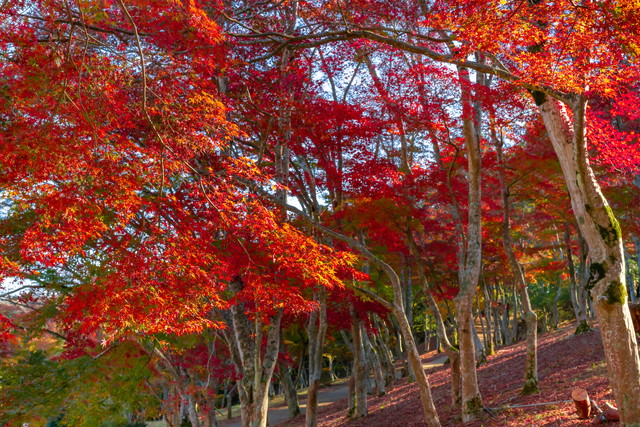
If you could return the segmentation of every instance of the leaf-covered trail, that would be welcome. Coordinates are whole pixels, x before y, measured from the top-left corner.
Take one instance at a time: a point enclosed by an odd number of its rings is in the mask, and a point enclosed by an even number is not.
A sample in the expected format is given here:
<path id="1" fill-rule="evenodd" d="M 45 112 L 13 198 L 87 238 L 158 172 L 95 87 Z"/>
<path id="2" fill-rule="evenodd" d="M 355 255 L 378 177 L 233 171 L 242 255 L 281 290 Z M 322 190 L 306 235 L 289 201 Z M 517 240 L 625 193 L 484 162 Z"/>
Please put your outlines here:
<path id="1" fill-rule="evenodd" d="M 304 424 L 304 415 L 306 407 L 306 391 L 299 392 L 299 402 L 302 415 L 293 420 L 289 420 L 287 406 L 283 403 L 270 407 L 268 413 L 268 424 L 272 426 L 279 425 L 283 426 Z M 341 401 L 346 401 L 348 391 L 347 383 L 343 381 L 326 387 L 321 388 L 319 392 L 319 410 L 322 412 L 324 408 Z M 424 361 L 423 365 L 425 369 L 431 369 L 442 366 L 447 359 L 441 355 L 436 355 L 436 357 L 430 357 Z M 217 422 L 219 426 L 230 427 L 237 427 L 241 426 L 239 416 L 230 420 L 225 420 Z"/>
<path id="2" fill-rule="evenodd" d="M 478 368 L 479 380 L 485 406 L 493 408 L 568 400 L 573 387 L 585 388 L 592 399 L 599 403 L 614 400 L 609 387 L 601 340 L 597 331 L 577 336 L 572 335 L 576 325 L 572 324 L 539 337 L 539 353 L 540 395 L 520 396 L 524 365 L 524 343 L 499 349 L 496 355 L 489 357 L 488 363 Z M 383 397 L 369 397 L 369 417 L 352 421 L 344 417 L 347 403 L 345 398 L 319 409 L 319 426 L 330 426 L 370 427 L 377 426 L 423 426 L 421 409 L 416 385 L 408 383 L 404 378 Z M 495 411 L 495 417 L 486 414 L 478 421 L 468 425 L 472 427 L 489 426 L 582 426 L 589 423 L 585 420 L 580 420 L 575 416 L 572 402 L 557 404 Z M 460 426 L 459 410 L 451 407 L 449 373 L 448 366 L 430 367 L 428 374 L 442 426 Z M 279 426 L 304 426 L 304 417 L 298 417 Z M 430 353 L 425 355 L 430 360 L 437 355 Z M 608 423 L 607 426 L 615 427 L 619 423 Z"/>

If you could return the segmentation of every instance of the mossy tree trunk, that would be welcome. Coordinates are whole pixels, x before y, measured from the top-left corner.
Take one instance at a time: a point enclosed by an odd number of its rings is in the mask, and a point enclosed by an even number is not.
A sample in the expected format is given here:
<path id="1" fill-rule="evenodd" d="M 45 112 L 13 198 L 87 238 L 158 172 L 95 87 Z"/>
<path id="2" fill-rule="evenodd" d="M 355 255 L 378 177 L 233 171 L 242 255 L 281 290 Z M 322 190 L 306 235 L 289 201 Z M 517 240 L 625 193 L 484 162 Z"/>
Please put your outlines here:
<path id="1" fill-rule="evenodd" d="M 560 163 L 571 199 L 572 207 L 580 229 L 588 246 L 591 260 L 589 281 L 588 285 L 601 331 L 611 386 L 621 415 L 622 425 L 631 426 L 640 426 L 640 360 L 637 343 L 627 302 L 623 249 L 621 232 L 618 222 L 601 191 L 589 163 L 585 137 L 586 101 L 583 95 L 574 95 L 570 104 L 573 115 L 571 119 L 560 101 L 535 91 L 533 95 Z"/>

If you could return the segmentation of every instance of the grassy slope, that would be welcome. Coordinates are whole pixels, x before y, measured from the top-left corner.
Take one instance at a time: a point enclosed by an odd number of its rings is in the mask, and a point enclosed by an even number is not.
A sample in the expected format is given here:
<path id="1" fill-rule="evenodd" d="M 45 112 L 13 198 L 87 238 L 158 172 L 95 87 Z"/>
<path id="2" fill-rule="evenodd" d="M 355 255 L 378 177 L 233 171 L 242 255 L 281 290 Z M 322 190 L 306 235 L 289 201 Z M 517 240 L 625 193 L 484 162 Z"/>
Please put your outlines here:
<path id="1" fill-rule="evenodd" d="M 524 367 L 524 343 L 502 348 L 478 370 L 480 386 L 485 406 L 499 408 L 508 405 L 518 405 L 568 400 L 572 389 L 576 387 L 585 388 L 592 399 L 599 403 L 613 399 L 608 383 L 603 351 L 598 331 L 578 336 L 572 335 L 575 325 L 567 325 L 557 331 L 553 331 L 539 337 L 539 356 L 540 394 L 531 396 L 520 396 Z M 369 416 L 359 420 L 345 420 L 346 398 L 320 409 L 319 426 L 345 426 L 354 427 L 401 426 L 405 427 L 422 425 L 422 413 L 416 385 L 410 384 L 404 379 L 391 388 L 386 396 L 369 398 Z M 574 414 L 573 403 L 561 403 L 552 405 L 495 411 L 495 417 L 485 413 L 478 422 L 468 425 L 473 427 L 486 426 L 581 426 L 589 423 L 585 420 L 579 420 Z M 448 366 L 431 369 L 427 372 L 443 427 L 460 425 L 459 410 L 450 406 L 450 386 Z M 295 426 L 304 425 L 304 419 L 300 417 L 280 425 Z M 430 358 L 439 357 L 433 352 L 423 356 Z M 608 423 L 607 426 L 617 427 L 618 423 Z"/>

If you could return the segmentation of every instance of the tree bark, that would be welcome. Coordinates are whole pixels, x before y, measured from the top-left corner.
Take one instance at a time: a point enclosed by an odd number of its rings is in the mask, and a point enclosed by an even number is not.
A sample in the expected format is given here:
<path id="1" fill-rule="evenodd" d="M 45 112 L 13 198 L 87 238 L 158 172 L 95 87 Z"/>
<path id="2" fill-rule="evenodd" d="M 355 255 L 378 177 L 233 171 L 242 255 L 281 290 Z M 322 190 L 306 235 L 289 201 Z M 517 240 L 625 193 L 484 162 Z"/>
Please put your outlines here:
<path id="1" fill-rule="evenodd" d="M 630 266 L 631 257 L 626 250 L 625 253 L 625 259 L 626 273 L 627 289 L 631 304 L 632 303 L 636 303 L 636 298 L 633 277 Z"/>
<path id="2" fill-rule="evenodd" d="M 451 390 L 452 406 L 459 406 L 461 403 L 461 383 L 460 362 L 459 351 L 451 345 L 437 304 L 425 279 L 423 279 L 423 291 L 426 301 L 428 307 L 434 317 L 436 326 L 436 331 L 438 338 L 446 353 L 449 359 L 451 372 Z"/>
<path id="3" fill-rule="evenodd" d="M 351 321 L 351 331 L 353 346 L 353 366 L 352 377 L 354 378 L 355 392 L 355 409 L 352 416 L 355 418 L 360 418 L 368 415 L 367 402 L 367 394 L 368 378 L 366 366 L 366 359 L 364 351 L 361 328 L 361 322 L 353 306 L 350 307 Z"/>
<path id="4" fill-rule="evenodd" d="M 461 268 L 460 277 L 460 290 L 455 299 L 458 317 L 460 360 L 461 375 L 462 421 L 466 423 L 474 421 L 483 408 L 477 377 L 474 342 L 472 333 L 473 323 L 472 309 L 474 297 L 478 286 L 481 266 L 482 247 L 481 218 L 481 154 L 479 129 L 477 125 L 480 120 L 478 108 L 474 108 L 470 91 L 466 85 L 470 84 L 469 74 L 467 69 L 459 67 L 458 72 L 463 82 L 462 87 L 463 131 L 465 141 L 467 158 L 468 192 L 468 221 L 466 245 L 464 249 L 464 259 L 458 261 Z"/>
<path id="5" fill-rule="evenodd" d="M 266 427 L 267 422 L 268 394 L 269 387 L 277 361 L 280 344 L 280 324 L 282 317 L 282 311 L 272 317 L 266 325 L 262 324 L 257 317 L 252 324 L 246 316 L 244 304 L 240 302 L 231 306 L 230 312 L 223 313 L 228 328 L 222 331 L 229 348 L 237 370 L 241 377 L 238 383 L 238 390 L 241 406 L 241 421 L 243 427 Z M 234 294 L 239 292 L 243 286 L 242 279 L 238 276 L 231 281 L 228 288 Z M 265 330 L 267 331 L 267 342 L 262 355 L 262 337 Z"/>
<path id="6" fill-rule="evenodd" d="M 325 336 L 327 328 L 326 301 L 326 293 L 324 289 L 320 289 L 317 299 L 320 303 L 319 312 L 315 312 L 311 314 L 307 330 L 309 339 L 309 385 L 305 417 L 305 427 L 313 427 L 317 426 L 318 398 L 318 393 L 322 371 L 322 356 Z"/>
<path id="7" fill-rule="evenodd" d="M 384 378 L 382 364 L 376 350 L 373 346 L 364 327 L 361 333 L 365 350 L 365 353 L 375 380 L 375 395 L 380 396 L 386 394 L 385 380 Z"/>
<path id="8" fill-rule="evenodd" d="M 385 386 L 390 386 L 396 381 L 396 374 L 395 367 L 393 363 L 391 351 L 387 344 L 388 340 L 383 340 L 382 334 L 385 333 L 388 337 L 388 332 L 383 322 L 378 320 L 377 316 L 374 315 L 373 320 L 376 327 L 379 332 L 378 335 L 372 334 L 370 340 L 380 359 L 384 370 Z"/>
<path id="9" fill-rule="evenodd" d="M 278 364 L 278 368 L 280 376 L 280 384 L 282 385 L 285 397 L 287 404 L 289 414 L 289 418 L 293 418 L 300 414 L 300 409 L 298 399 L 297 391 L 291 376 L 291 372 L 289 368 L 283 363 L 279 359 Z"/>
<path id="10" fill-rule="evenodd" d="M 523 395 L 539 393 L 538 384 L 537 332 L 537 317 L 531 306 L 526 281 L 522 267 L 516 258 L 513 240 L 511 236 L 510 219 L 511 206 L 509 186 L 506 181 L 504 170 L 505 165 L 503 151 L 503 143 L 501 139 L 497 137 L 496 131 L 494 125 L 491 129 L 492 140 L 496 149 L 497 159 L 499 165 L 498 172 L 498 176 L 501 189 L 503 208 L 502 244 L 509 263 L 511 272 L 515 280 L 515 285 L 519 293 L 525 315 L 526 329 L 526 350 L 524 380 L 524 385 L 522 391 Z"/>
<path id="11" fill-rule="evenodd" d="M 639 237 L 635 235 L 631 235 L 632 238 L 636 252 L 636 265 L 638 269 L 639 271 L 640 269 L 640 237 Z M 638 289 L 640 286 L 640 278 L 638 282 L 639 283 L 634 283 L 633 286 L 633 290 L 636 296 L 640 297 L 638 293 Z M 640 182 L 640 178 L 636 177 L 636 181 Z M 639 188 L 640 188 L 640 184 L 637 184 Z"/>
<path id="12" fill-rule="evenodd" d="M 485 282 L 482 279 L 483 287 L 482 286 L 485 304 L 484 309 L 486 324 L 486 331 L 487 345 L 486 343 L 487 351 L 487 356 L 495 354 L 495 347 L 497 344 L 492 329 L 492 320 L 493 316 L 491 303 L 491 299 Z"/>
<path id="13" fill-rule="evenodd" d="M 597 318 L 600 326 L 611 386 L 621 414 L 622 425 L 640 426 L 640 357 L 628 307 L 625 280 L 622 238 L 619 224 L 601 191 L 589 163 L 585 135 L 586 101 L 582 95 L 575 95 L 572 107 L 573 121 L 567 115 L 559 101 L 540 93 L 533 93 L 562 169 L 571 199 L 571 203 L 579 227 L 588 245 L 591 260 L 589 286 Z"/>

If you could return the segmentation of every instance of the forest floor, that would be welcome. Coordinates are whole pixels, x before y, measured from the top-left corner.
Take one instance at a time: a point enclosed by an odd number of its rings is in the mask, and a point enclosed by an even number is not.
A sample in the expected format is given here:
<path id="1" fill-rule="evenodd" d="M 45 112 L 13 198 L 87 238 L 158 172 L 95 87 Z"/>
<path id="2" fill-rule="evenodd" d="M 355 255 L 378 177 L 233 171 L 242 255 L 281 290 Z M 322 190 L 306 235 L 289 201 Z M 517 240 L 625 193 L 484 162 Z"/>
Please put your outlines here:
<path id="1" fill-rule="evenodd" d="M 479 383 L 484 405 L 492 409 L 493 415 L 484 412 L 478 421 L 467 425 L 471 427 L 490 426 L 582 426 L 590 424 L 590 420 L 581 420 L 576 417 L 573 402 L 563 402 L 571 399 L 571 391 L 576 387 L 585 388 L 591 399 L 601 405 L 606 401 L 612 402 L 613 398 L 608 382 L 604 355 L 599 332 L 595 331 L 576 336 L 572 335 L 576 324 L 567 324 L 559 329 L 539 336 L 539 394 L 526 396 L 519 395 L 523 382 L 525 342 L 500 348 L 478 370 Z M 388 389 L 387 395 L 379 397 L 370 396 L 368 400 L 369 413 L 367 417 L 355 420 L 346 419 L 347 398 L 342 398 L 319 408 L 319 426 L 373 427 L 422 426 L 422 410 L 416 384 L 410 383 L 404 378 Z M 435 403 L 443 426 L 462 426 L 459 409 L 451 406 L 449 365 L 431 367 L 427 371 Z M 304 416 L 300 416 L 277 425 L 280 426 L 304 426 Z M 427 362 L 441 358 L 442 354 L 431 352 L 423 355 L 423 361 Z M 518 405 L 527 405 L 550 402 L 562 402 L 539 406 L 514 407 Z M 619 426 L 618 422 L 609 422 L 607 426 Z"/>

